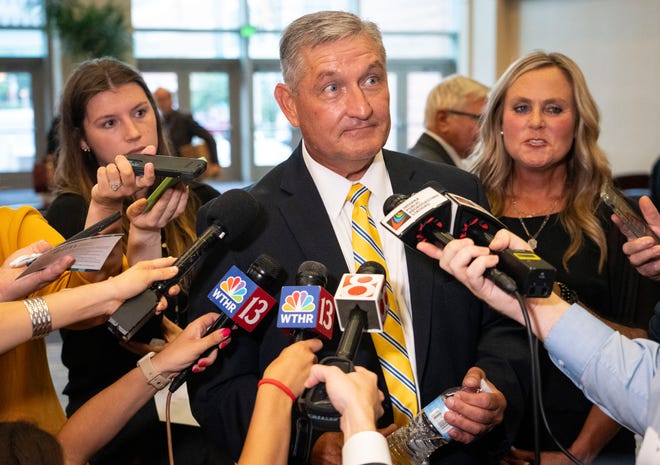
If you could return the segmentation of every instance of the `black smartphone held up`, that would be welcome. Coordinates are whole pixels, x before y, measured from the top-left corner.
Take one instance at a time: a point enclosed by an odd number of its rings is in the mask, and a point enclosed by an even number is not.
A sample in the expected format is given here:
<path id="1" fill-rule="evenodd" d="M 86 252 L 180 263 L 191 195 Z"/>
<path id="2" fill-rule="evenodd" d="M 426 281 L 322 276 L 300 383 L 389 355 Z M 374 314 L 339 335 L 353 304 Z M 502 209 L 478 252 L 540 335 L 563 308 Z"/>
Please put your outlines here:
<path id="1" fill-rule="evenodd" d="M 600 196 L 607 206 L 612 210 L 628 229 L 637 237 L 649 236 L 654 238 L 660 244 L 660 239 L 654 234 L 644 219 L 636 204 L 630 199 L 625 196 L 621 191 L 611 184 L 607 184 L 602 190 Z"/>
<path id="2" fill-rule="evenodd" d="M 149 162 L 154 163 L 155 173 L 158 176 L 164 176 L 168 177 L 179 178 L 183 181 L 190 181 L 200 176 L 207 169 L 207 163 L 205 159 L 190 158 L 160 155 L 134 154 L 125 155 L 130 163 L 136 175 L 142 175 L 144 172 L 144 165 Z"/>

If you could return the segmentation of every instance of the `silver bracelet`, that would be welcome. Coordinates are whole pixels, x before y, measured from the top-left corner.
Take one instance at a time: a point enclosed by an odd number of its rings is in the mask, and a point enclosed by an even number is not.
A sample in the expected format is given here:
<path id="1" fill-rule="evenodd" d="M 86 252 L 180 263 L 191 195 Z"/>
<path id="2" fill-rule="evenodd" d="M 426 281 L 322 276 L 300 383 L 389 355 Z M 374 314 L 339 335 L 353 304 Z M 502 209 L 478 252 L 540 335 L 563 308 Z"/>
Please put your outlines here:
<path id="1" fill-rule="evenodd" d="M 32 339 L 35 339 L 43 337 L 52 331 L 52 327 L 51 316 L 47 305 L 43 297 L 36 297 L 23 300 L 30 317 L 32 325 Z"/>

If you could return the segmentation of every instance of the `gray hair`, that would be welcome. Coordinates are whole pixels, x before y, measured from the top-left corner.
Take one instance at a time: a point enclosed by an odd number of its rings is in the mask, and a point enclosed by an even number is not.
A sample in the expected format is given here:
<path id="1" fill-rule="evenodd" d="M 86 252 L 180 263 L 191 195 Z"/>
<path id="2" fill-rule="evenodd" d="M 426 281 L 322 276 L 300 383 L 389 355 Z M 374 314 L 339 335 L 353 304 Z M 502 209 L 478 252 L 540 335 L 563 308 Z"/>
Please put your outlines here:
<path id="1" fill-rule="evenodd" d="M 446 77 L 430 91 L 427 98 L 425 110 L 425 124 L 427 128 L 433 125 L 438 110 L 463 110 L 464 106 L 476 100 L 487 99 L 490 88 L 475 80 L 461 75 L 451 75 Z"/>
<path id="2" fill-rule="evenodd" d="M 304 71 L 300 52 L 305 47 L 313 48 L 319 45 L 339 41 L 351 37 L 362 35 L 369 37 L 373 42 L 384 65 L 386 61 L 386 54 L 380 30 L 376 24 L 370 21 L 363 20 L 351 13 L 342 11 L 321 11 L 302 16 L 290 23 L 284 31 L 280 41 L 280 64 L 285 83 L 294 91 Z"/>

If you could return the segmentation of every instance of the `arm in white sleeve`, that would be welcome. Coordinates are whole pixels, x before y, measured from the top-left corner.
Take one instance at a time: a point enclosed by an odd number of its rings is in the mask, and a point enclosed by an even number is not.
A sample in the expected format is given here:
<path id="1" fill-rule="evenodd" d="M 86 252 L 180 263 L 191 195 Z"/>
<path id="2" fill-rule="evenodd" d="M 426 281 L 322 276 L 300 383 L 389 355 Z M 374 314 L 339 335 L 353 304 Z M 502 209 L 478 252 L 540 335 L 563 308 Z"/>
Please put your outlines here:
<path id="1" fill-rule="evenodd" d="M 381 434 L 375 431 L 362 431 L 351 436 L 345 443 L 342 449 L 342 465 L 392 465 L 392 463 L 386 438 Z"/>

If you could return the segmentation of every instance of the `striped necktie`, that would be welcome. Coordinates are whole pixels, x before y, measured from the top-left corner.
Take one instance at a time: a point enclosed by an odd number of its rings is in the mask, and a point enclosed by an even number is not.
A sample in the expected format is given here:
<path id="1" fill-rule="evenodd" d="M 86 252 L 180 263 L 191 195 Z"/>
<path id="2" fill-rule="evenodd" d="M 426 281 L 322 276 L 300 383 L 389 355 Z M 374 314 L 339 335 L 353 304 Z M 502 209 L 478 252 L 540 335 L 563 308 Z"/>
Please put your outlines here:
<path id="1" fill-rule="evenodd" d="M 399 426 L 405 425 L 417 414 L 418 408 L 416 389 L 413 379 L 412 369 L 406 348 L 403 330 L 396 302 L 393 295 L 391 286 L 388 279 L 387 284 L 387 294 L 389 309 L 382 333 L 372 333 L 372 339 L 378 355 L 392 402 L 395 423 Z M 368 202 L 371 193 L 363 184 L 358 183 L 351 186 L 346 200 L 353 204 L 352 221 L 352 241 L 353 255 L 356 269 L 363 263 L 367 261 L 375 261 L 383 265 L 388 275 L 387 269 L 378 231 L 374 222 L 369 213 Z"/>

